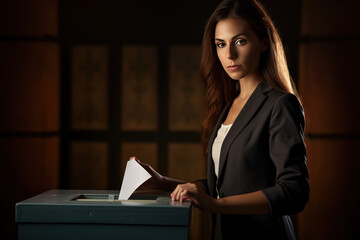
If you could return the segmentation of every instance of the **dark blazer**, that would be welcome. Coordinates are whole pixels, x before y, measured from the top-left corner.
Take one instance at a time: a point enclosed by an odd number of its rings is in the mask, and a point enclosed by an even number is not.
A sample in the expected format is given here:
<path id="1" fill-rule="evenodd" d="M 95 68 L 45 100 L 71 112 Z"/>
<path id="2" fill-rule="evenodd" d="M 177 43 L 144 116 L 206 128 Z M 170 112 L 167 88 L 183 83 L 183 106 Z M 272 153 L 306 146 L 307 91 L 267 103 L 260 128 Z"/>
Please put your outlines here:
<path id="1" fill-rule="evenodd" d="M 296 239 L 289 214 L 294 214 L 302 211 L 309 198 L 308 172 L 306 165 L 306 153 L 303 136 L 305 122 L 302 106 L 294 95 L 276 90 L 262 81 L 254 91 L 237 117 L 223 142 L 220 155 L 219 172 L 219 179 L 215 175 L 211 149 L 218 130 L 221 124 L 225 119 L 229 110 L 229 106 L 223 110 L 209 139 L 208 154 L 207 183 L 211 197 L 217 197 L 216 188 L 220 197 L 224 197 L 252 192 L 260 190 L 265 194 L 271 209 L 271 215 L 237 215 L 221 214 L 221 223 L 223 239 Z"/>

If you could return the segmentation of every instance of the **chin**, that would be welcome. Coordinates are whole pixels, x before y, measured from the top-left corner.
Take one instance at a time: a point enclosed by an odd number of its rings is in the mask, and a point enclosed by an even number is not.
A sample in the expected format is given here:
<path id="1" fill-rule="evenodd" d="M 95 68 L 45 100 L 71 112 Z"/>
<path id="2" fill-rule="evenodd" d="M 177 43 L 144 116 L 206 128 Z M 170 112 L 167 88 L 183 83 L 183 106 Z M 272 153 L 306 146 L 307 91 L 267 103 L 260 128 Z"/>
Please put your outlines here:
<path id="1" fill-rule="evenodd" d="M 228 76 L 234 80 L 239 80 L 247 76 L 248 74 L 248 72 L 247 71 L 243 71 L 246 69 L 241 69 L 237 71 L 229 71 L 227 72 Z"/>
<path id="2" fill-rule="evenodd" d="M 245 74 L 237 74 L 231 73 L 233 74 L 228 74 L 230 77 L 231 78 L 234 80 L 239 80 L 246 76 Z"/>

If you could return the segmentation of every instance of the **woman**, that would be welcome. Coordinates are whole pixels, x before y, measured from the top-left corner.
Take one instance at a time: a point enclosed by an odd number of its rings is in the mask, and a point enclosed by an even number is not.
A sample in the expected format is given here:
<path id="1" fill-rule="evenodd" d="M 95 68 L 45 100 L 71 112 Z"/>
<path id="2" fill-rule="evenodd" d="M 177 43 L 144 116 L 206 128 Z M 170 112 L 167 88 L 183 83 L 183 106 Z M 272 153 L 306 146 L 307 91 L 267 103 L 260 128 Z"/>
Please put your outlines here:
<path id="1" fill-rule="evenodd" d="M 204 33 L 201 69 L 206 92 L 205 97 L 207 109 L 202 131 L 203 140 L 207 154 L 207 180 L 200 180 L 190 183 L 162 176 L 147 165 L 143 164 L 153 176 L 146 185 L 172 191 L 171 196 L 174 201 L 190 200 L 201 209 L 213 213 L 213 238 L 232 239 L 296 239 L 289 215 L 302 211 L 309 198 L 308 172 L 306 166 L 306 153 L 303 136 L 305 122 L 302 108 L 288 70 L 282 44 L 275 27 L 261 5 L 256 0 L 226 0 L 221 2 L 209 19 Z"/>

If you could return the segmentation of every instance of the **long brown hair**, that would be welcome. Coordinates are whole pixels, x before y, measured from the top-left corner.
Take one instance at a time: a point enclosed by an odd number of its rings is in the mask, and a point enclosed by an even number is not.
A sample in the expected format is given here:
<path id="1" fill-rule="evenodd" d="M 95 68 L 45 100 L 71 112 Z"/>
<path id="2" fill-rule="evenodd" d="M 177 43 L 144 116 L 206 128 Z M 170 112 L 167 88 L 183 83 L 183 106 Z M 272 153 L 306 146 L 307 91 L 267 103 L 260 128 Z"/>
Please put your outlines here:
<path id="1" fill-rule="evenodd" d="M 263 80 L 273 88 L 291 93 L 298 96 L 295 86 L 290 76 L 282 43 L 279 35 L 273 23 L 261 4 L 255 0 L 224 0 L 217 7 L 210 17 L 204 31 L 202 46 L 201 69 L 201 75 L 205 89 L 205 116 L 202 126 L 202 141 L 206 156 L 208 141 L 211 133 L 221 112 L 225 106 L 230 106 L 240 90 L 237 81 L 232 80 L 227 74 L 223 68 L 217 56 L 215 44 L 215 28 L 218 22 L 229 17 L 236 17 L 245 20 L 260 39 L 266 41 L 268 45 L 267 51 L 262 53 L 259 66 L 263 76 Z"/>

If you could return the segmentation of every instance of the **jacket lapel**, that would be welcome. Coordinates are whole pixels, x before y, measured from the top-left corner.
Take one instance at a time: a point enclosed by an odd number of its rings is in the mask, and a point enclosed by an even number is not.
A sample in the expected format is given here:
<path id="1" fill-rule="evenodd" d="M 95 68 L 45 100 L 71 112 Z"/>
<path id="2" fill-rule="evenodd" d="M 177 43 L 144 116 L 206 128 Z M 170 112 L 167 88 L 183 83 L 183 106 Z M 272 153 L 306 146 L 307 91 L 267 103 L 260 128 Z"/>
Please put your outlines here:
<path id="1" fill-rule="evenodd" d="M 233 142 L 236 138 L 238 136 L 251 120 L 263 103 L 267 97 L 262 93 L 272 89 L 265 82 L 261 82 L 254 91 L 241 111 L 235 120 L 232 126 L 224 140 L 222 146 L 220 155 L 219 172 L 218 186 L 220 186 L 223 178 L 224 171 L 224 167 L 226 163 L 229 150 Z M 220 123 L 216 127 L 216 132 L 219 127 Z M 226 111 L 223 111 L 223 115 Z M 216 137 L 216 133 L 215 135 L 214 139 Z M 220 118 L 220 120 L 224 118 Z"/>
<path id="2" fill-rule="evenodd" d="M 217 135 L 217 132 L 220 127 L 220 126 L 223 121 L 225 114 L 227 114 L 229 108 L 230 107 L 226 106 L 221 113 L 209 139 L 208 144 L 208 153 L 207 172 L 207 176 L 208 186 L 212 196 L 215 197 L 216 197 L 216 193 L 211 191 L 215 190 L 216 176 L 215 174 L 214 165 L 212 157 L 212 146 L 215 139 Z"/>

